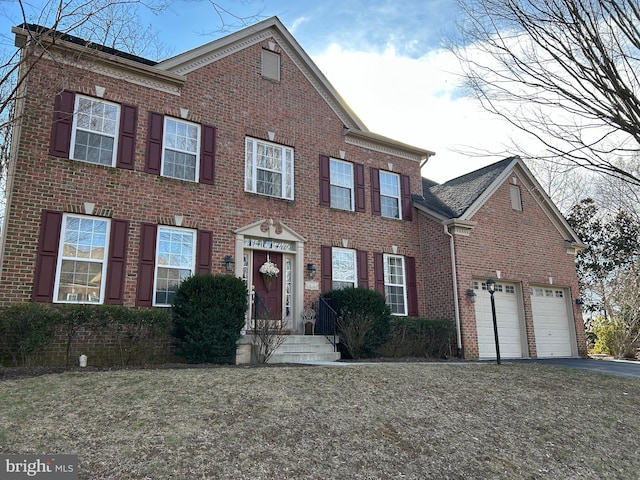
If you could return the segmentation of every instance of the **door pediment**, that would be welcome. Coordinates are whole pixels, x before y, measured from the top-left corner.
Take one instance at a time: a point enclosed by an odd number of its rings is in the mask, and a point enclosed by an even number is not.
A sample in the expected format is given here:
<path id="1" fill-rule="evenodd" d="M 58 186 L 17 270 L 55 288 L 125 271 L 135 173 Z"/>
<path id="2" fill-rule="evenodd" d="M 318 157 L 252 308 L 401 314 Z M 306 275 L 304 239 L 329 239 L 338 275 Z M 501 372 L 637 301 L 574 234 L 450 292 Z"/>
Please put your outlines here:
<path id="1" fill-rule="evenodd" d="M 267 238 L 289 242 L 306 242 L 305 238 L 281 222 L 270 219 L 263 219 L 240 228 L 234 231 L 235 235 L 240 235 L 252 237 L 258 237 Z"/>

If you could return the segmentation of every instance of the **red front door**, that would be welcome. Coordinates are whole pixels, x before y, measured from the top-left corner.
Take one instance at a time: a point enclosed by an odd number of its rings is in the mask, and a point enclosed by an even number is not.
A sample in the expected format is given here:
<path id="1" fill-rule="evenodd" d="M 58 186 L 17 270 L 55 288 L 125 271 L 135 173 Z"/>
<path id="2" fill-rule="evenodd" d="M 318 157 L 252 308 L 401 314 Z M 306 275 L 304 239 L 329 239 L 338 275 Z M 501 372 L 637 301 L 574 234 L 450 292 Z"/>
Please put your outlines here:
<path id="1" fill-rule="evenodd" d="M 282 320 L 282 289 L 283 267 L 283 258 L 281 253 L 268 253 L 269 259 L 280 271 L 277 276 L 272 277 L 271 284 L 268 289 L 267 283 L 260 272 L 260 268 L 267 260 L 267 252 L 255 251 L 253 254 L 253 283 L 255 291 L 263 302 L 269 311 L 268 318 L 275 320 Z"/>

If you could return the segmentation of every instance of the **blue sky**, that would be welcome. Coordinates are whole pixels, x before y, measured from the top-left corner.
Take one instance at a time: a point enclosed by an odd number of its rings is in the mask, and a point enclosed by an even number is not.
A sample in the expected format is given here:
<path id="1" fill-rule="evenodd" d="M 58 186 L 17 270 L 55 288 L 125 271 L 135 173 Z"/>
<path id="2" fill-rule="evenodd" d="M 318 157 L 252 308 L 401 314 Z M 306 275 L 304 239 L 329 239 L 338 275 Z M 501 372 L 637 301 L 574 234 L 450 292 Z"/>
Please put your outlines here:
<path id="1" fill-rule="evenodd" d="M 455 2 L 449 0 L 219 0 L 220 4 L 239 16 L 259 15 L 261 20 L 276 14 L 341 95 L 371 131 L 437 153 L 423 169 L 423 176 L 442 182 L 486 165 L 507 156 L 503 146 L 513 134 L 497 119 L 482 111 L 475 100 L 461 96 L 459 66 L 453 56 L 442 47 L 444 40 L 455 36 L 457 16 Z M 152 25 L 172 54 L 178 54 L 222 36 L 220 20 L 208 2 L 200 0 L 172 1 L 169 9 L 160 15 L 145 15 L 144 21 Z M 0 41 L 6 50 L 14 42 L 9 27 L 21 21 L 17 1 L 0 0 Z M 36 15 L 45 0 L 24 0 L 32 15 Z M 242 27 L 238 20 L 226 16 L 227 34 Z M 468 155 L 473 151 L 501 152 L 492 156 Z M 39 21 L 36 16 L 29 21 Z"/>

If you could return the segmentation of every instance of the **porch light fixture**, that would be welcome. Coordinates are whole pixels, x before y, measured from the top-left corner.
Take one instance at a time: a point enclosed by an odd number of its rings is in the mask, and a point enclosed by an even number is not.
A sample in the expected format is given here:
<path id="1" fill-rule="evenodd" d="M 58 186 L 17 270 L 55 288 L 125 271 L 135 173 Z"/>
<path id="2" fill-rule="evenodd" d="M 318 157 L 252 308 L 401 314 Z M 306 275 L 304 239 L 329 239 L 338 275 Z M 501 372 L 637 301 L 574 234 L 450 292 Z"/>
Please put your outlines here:
<path id="1" fill-rule="evenodd" d="M 469 299 L 471 303 L 475 303 L 476 299 L 476 292 L 472 289 L 467 289 L 466 292 L 465 292 Z"/>
<path id="2" fill-rule="evenodd" d="M 495 282 L 492 278 L 486 279 L 486 287 L 490 294 L 491 298 L 490 297 L 491 303 L 494 334 L 496 354 L 496 360 L 498 365 L 502 364 L 501 363 L 499 344 L 498 329 L 497 324 L 495 302 L 494 296 L 495 290 Z"/>
<path id="3" fill-rule="evenodd" d="M 310 279 L 312 279 L 315 277 L 316 269 L 315 265 L 312 263 L 308 263 L 306 267 L 306 269 L 308 273 Z"/>
<path id="4" fill-rule="evenodd" d="M 235 267 L 235 262 L 232 256 L 230 255 L 225 255 L 224 260 L 226 271 L 230 273 L 234 271 Z"/>

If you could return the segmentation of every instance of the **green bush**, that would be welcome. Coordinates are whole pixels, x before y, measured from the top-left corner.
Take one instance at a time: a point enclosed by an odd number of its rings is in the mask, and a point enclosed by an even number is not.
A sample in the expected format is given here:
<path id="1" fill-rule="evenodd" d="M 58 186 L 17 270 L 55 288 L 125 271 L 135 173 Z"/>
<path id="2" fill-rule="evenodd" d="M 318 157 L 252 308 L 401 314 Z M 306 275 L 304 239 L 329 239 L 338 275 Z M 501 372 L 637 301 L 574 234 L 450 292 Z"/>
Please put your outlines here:
<path id="1" fill-rule="evenodd" d="M 2 364 L 10 364 L 14 366 L 24 366 L 31 365 L 39 352 L 53 340 L 53 329 L 58 320 L 56 312 L 47 308 L 41 304 L 33 303 L 17 304 L 0 309 L 0 359 Z"/>
<path id="2" fill-rule="evenodd" d="M 102 353 L 122 365 L 137 363 L 149 363 L 153 361 L 153 354 L 156 349 L 169 330 L 171 316 L 169 312 L 164 309 L 133 309 L 125 306 L 111 305 L 63 304 L 56 305 L 53 309 L 58 312 L 58 321 L 59 327 L 66 339 L 66 365 L 77 362 L 77 354 L 90 352 L 73 352 L 71 348 L 80 330 L 89 333 L 95 337 L 102 335 L 112 338 L 115 343 L 115 347 L 109 347 Z"/>
<path id="3" fill-rule="evenodd" d="M 337 327 L 341 345 L 346 349 L 346 353 L 355 359 L 362 357 L 370 357 L 379 356 L 379 347 L 386 342 L 389 334 L 391 314 L 383 296 L 375 291 L 359 287 L 333 290 L 324 294 L 338 314 Z"/>
<path id="4" fill-rule="evenodd" d="M 443 358 L 451 354 L 454 342 L 455 328 L 454 322 L 449 320 L 432 320 L 424 318 L 400 317 L 392 317 L 390 340 L 381 348 L 381 352 L 384 356 L 395 357 L 414 357 Z"/>
<path id="5" fill-rule="evenodd" d="M 177 292 L 172 306 L 173 324 L 172 334 L 174 337 L 178 355 L 190 363 L 212 363 L 231 364 L 235 363 L 236 345 L 245 322 L 245 316 L 247 308 L 247 290 L 244 281 L 231 275 L 195 275 L 182 282 Z"/>

